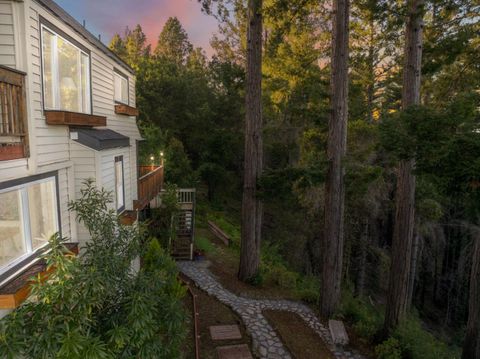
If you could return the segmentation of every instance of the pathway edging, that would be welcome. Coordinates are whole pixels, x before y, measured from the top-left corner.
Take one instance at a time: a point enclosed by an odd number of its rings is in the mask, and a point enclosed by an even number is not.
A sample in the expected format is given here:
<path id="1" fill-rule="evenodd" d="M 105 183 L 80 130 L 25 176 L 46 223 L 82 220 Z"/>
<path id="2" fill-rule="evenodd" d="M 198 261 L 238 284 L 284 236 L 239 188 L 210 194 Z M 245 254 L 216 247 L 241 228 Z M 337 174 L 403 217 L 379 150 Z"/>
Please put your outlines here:
<path id="1" fill-rule="evenodd" d="M 331 336 L 328 330 L 318 319 L 311 309 L 303 303 L 286 300 L 268 300 L 252 299 L 238 296 L 225 289 L 214 277 L 204 263 L 200 262 L 181 261 L 176 263 L 180 271 L 194 281 L 197 286 L 226 305 L 232 308 L 242 319 L 248 332 L 252 338 L 253 349 L 261 359 L 292 359 L 290 355 L 277 334 L 262 314 L 262 310 L 277 310 L 293 312 L 300 316 L 322 339 L 338 359 L 365 359 L 363 356 L 356 352 L 346 350 L 333 344 Z"/>

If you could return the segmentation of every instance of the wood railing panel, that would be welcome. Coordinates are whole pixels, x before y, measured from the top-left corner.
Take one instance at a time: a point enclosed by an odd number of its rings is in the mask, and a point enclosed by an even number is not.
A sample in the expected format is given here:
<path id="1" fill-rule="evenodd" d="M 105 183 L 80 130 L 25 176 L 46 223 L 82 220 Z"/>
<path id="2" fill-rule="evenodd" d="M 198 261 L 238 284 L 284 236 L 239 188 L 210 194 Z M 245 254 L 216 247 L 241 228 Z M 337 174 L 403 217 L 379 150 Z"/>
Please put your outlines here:
<path id="1" fill-rule="evenodd" d="M 28 156 L 27 116 L 26 103 L 25 74 L 15 70 L 0 66 L 0 160 L 9 160 Z"/>
<path id="2" fill-rule="evenodd" d="M 141 172 L 146 170 L 147 167 L 153 170 L 140 177 L 138 181 L 138 199 L 135 206 L 138 210 L 143 208 L 160 193 L 163 187 L 164 174 L 163 171 L 163 166 L 158 167 L 154 166 L 142 166 L 140 169 Z M 142 167 L 144 168 L 142 171 Z"/>

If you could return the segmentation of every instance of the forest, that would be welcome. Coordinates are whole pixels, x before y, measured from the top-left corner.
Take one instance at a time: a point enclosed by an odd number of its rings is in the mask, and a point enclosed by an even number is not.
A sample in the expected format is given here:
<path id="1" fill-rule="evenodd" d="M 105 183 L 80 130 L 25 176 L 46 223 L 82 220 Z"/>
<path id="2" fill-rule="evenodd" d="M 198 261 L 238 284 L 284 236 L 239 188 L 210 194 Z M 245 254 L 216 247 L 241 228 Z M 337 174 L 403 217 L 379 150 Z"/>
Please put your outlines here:
<path id="1" fill-rule="evenodd" d="M 346 321 L 379 358 L 480 358 L 480 3 L 476 0 L 369 0 L 324 2 L 317 0 L 201 0 L 202 11 L 218 20 L 218 32 L 211 40 L 213 55 L 193 46 L 177 17 L 168 19 L 154 46 L 150 46 L 140 24 L 114 37 L 109 46 L 136 71 L 139 124 L 144 140 L 140 154 L 142 164 L 158 164 L 160 151 L 165 153 L 166 182 L 199 189 L 205 209 L 221 213 L 241 225 L 239 279 L 254 284 L 262 281 L 270 256 L 278 257 L 284 271 L 300 278 L 314 278 L 314 293 L 307 296 L 324 318 L 339 316 Z"/>

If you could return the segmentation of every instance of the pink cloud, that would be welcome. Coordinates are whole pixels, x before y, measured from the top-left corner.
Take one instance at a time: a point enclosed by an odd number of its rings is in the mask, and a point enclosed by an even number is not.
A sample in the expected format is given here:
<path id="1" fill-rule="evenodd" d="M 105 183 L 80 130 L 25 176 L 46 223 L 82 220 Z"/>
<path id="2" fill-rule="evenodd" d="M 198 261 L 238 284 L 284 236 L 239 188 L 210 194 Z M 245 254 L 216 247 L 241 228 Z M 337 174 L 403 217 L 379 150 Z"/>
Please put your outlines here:
<path id="1" fill-rule="evenodd" d="M 127 25 L 132 29 L 136 24 L 140 24 L 147 36 L 149 43 L 155 46 L 159 34 L 168 18 L 176 16 L 185 28 L 193 45 L 202 47 L 207 53 L 211 54 L 209 41 L 218 27 L 215 19 L 201 12 L 201 6 L 197 0 L 103 0 L 85 0 L 81 2 L 66 0 L 57 0 L 58 4 L 63 7 L 79 21 L 86 20 L 87 28 L 94 33 L 101 33 L 103 41 L 108 41 L 116 33 L 123 33 Z"/>

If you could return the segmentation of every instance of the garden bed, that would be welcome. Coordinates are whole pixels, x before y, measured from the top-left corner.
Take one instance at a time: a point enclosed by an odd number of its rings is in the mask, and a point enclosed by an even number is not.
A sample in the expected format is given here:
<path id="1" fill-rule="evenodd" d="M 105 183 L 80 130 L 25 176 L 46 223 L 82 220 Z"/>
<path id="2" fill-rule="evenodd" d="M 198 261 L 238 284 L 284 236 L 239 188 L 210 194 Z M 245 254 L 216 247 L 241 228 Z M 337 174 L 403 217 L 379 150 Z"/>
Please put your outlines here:
<path id="1" fill-rule="evenodd" d="M 200 355 L 202 359 L 217 359 L 216 348 L 227 345 L 246 344 L 251 348 L 251 338 L 246 332 L 244 325 L 240 318 L 228 307 L 224 305 L 214 298 L 199 289 L 190 281 L 188 281 L 191 289 L 196 297 L 196 303 L 199 314 Z M 236 340 L 232 340 L 212 341 L 210 334 L 210 326 L 221 325 L 228 325 L 235 324 L 239 325 L 242 339 Z M 194 358 L 194 349 L 188 351 L 186 358 Z M 189 340 L 194 347 L 194 338 L 193 338 Z M 185 302 L 187 306 L 192 306 L 191 302 Z M 192 308 L 188 307 L 189 313 L 192 313 Z"/>
<path id="2" fill-rule="evenodd" d="M 271 311 L 269 310 L 262 313 L 280 337 L 287 348 L 294 358 L 299 359 L 335 359 L 335 357 L 328 348 L 316 332 L 311 328 L 295 313 L 284 311 Z"/>

